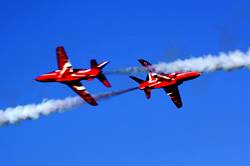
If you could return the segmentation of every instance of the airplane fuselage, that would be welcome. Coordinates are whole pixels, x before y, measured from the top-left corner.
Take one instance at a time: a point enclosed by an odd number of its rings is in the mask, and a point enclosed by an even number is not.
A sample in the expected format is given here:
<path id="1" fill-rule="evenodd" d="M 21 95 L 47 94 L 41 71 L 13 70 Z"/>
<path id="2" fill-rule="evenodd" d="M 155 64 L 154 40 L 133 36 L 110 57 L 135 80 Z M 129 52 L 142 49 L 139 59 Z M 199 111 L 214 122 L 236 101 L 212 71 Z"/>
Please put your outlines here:
<path id="1" fill-rule="evenodd" d="M 200 73 L 198 72 L 184 72 L 182 73 L 172 73 L 164 75 L 160 74 L 155 74 L 151 80 L 149 80 L 140 84 L 139 89 L 143 90 L 148 89 L 154 89 L 163 88 L 169 86 L 175 85 L 179 85 L 183 83 L 185 81 L 191 80 L 195 78 L 200 76 Z M 167 79 L 164 79 L 165 78 Z"/>
<path id="2" fill-rule="evenodd" d="M 87 80 L 91 80 L 98 76 L 101 72 L 101 70 L 97 69 L 72 69 L 72 71 L 68 71 L 58 70 L 51 72 L 42 75 L 37 77 L 36 80 L 42 82 L 69 82 L 74 81 Z"/>

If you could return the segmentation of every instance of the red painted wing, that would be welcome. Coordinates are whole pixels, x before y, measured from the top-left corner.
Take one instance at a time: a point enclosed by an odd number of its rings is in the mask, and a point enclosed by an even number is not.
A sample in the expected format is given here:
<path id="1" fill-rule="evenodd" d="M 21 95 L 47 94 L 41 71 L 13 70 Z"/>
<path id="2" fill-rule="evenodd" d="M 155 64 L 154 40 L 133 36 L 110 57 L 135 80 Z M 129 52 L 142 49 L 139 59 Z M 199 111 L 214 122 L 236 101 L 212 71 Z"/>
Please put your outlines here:
<path id="1" fill-rule="evenodd" d="M 57 47 L 56 49 L 57 61 L 58 65 L 58 69 L 61 70 L 68 68 L 71 68 L 72 66 L 69 61 L 68 57 L 65 51 L 64 47 Z"/>
<path id="2" fill-rule="evenodd" d="M 182 101 L 180 96 L 179 91 L 177 86 L 168 86 L 170 87 L 165 87 L 164 89 L 165 91 L 174 103 L 175 104 L 177 108 L 181 108 L 182 106 Z"/>
<path id="3" fill-rule="evenodd" d="M 77 81 L 72 81 L 74 82 L 65 83 L 74 91 L 84 100 L 88 103 L 94 106 L 98 105 L 96 101 L 89 93 L 86 89 L 81 83 Z"/>

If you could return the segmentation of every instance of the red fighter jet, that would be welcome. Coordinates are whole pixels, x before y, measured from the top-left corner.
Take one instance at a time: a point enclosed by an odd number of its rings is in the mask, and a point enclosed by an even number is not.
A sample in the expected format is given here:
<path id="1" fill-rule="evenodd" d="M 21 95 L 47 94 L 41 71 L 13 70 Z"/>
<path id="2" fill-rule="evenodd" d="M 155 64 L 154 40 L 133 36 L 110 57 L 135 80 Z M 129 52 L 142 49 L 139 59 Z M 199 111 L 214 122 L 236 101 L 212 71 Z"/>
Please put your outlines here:
<path id="1" fill-rule="evenodd" d="M 140 84 L 138 88 L 144 91 L 147 99 L 150 99 L 151 95 L 151 91 L 152 89 L 163 88 L 164 90 L 169 96 L 172 100 L 178 109 L 182 107 L 182 101 L 179 93 L 178 86 L 184 82 L 195 78 L 200 76 L 200 74 L 201 73 L 192 71 L 193 72 L 175 72 L 167 74 L 163 73 L 156 73 L 153 67 L 150 63 L 145 60 L 141 59 L 137 60 L 145 67 L 149 70 L 149 72 L 147 76 L 146 81 L 140 79 L 133 76 L 129 77 Z"/>
<path id="2" fill-rule="evenodd" d="M 108 81 L 102 71 L 102 68 L 106 66 L 109 62 L 107 61 L 98 64 L 95 59 L 90 61 L 91 68 L 89 69 L 73 69 L 72 66 L 64 49 L 64 47 L 57 47 L 56 50 L 57 60 L 58 66 L 58 70 L 50 72 L 51 73 L 44 74 L 36 78 L 36 81 L 45 82 L 59 82 L 67 85 L 74 91 L 83 99 L 90 104 L 95 106 L 98 104 L 95 100 L 81 83 L 80 81 L 83 80 L 94 80 L 92 79 L 97 78 L 107 87 L 111 87 L 110 83 Z"/>

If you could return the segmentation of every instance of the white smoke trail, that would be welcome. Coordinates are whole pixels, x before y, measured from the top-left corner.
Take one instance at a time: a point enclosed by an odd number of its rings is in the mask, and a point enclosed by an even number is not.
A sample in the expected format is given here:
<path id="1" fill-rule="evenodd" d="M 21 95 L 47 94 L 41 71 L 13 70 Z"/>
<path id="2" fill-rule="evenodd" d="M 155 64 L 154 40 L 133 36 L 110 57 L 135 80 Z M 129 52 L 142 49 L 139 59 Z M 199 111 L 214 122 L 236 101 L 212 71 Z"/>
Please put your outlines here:
<path id="1" fill-rule="evenodd" d="M 74 108 L 81 105 L 85 103 L 80 97 L 76 96 L 77 97 L 68 97 L 64 99 L 60 100 L 61 99 L 55 100 L 54 99 L 48 100 L 44 100 L 42 103 L 36 104 L 21 105 L 21 106 L 7 108 L 4 110 L 0 110 L 0 126 L 3 125 L 10 124 L 14 124 L 23 120 L 33 119 L 37 119 L 41 116 L 44 115 L 48 115 L 55 112 L 60 112 Z M 95 99 L 98 100 L 107 99 L 111 97 L 123 94 L 136 89 L 137 88 L 132 88 L 123 90 L 118 91 L 114 91 L 109 93 L 106 93 L 95 96 Z"/>
<path id="2" fill-rule="evenodd" d="M 157 64 L 153 65 L 157 73 L 158 72 L 165 72 L 163 73 L 175 72 L 180 71 L 178 72 L 190 71 L 207 72 L 211 72 L 221 70 L 228 71 L 241 68 L 250 68 L 250 48 L 247 52 L 243 52 L 239 50 L 233 51 L 227 53 L 223 53 L 223 52 L 216 56 L 217 55 L 211 55 L 211 54 L 199 57 L 194 57 L 189 59 L 181 60 L 177 60 L 169 63 L 161 62 Z M 129 68 L 112 71 L 111 71 L 107 74 L 128 74 L 141 72 L 145 72 L 146 70 L 141 67 L 129 67 Z"/>

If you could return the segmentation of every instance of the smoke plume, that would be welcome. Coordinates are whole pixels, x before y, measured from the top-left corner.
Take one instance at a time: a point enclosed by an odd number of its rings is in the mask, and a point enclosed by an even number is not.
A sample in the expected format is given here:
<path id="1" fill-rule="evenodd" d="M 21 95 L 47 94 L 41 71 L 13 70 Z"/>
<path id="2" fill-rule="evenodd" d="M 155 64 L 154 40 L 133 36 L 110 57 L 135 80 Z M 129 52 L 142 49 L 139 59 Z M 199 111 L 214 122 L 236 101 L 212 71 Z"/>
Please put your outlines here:
<path id="1" fill-rule="evenodd" d="M 24 120 L 32 119 L 32 120 L 37 119 L 41 116 L 44 115 L 48 115 L 55 112 L 60 112 L 68 110 L 79 106 L 85 103 L 80 97 L 76 96 L 77 97 L 68 97 L 64 99 L 59 99 L 57 100 L 53 99 L 49 100 L 45 100 L 42 102 L 38 104 L 34 104 L 22 105 L 15 107 L 6 108 L 5 110 L 0 110 L 0 126 L 9 124 L 13 124 L 21 121 Z M 94 96 L 96 100 L 101 100 L 110 98 L 114 96 L 120 95 L 131 91 L 136 89 L 138 88 L 132 88 L 128 89 L 115 91 L 109 93 L 105 93 Z"/>
<path id="2" fill-rule="evenodd" d="M 211 54 L 199 57 L 194 57 L 189 59 L 179 60 L 174 61 L 169 63 L 161 62 L 152 66 L 155 68 L 156 72 L 162 72 L 166 73 L 173 72 L 195 71 L 202 72 L 212 72 L 221 70 L 228 71 L 237 69 L 242 68 L 249 68 L 250 66 L 250 48 L 247 52 L 243 52 L 239 50 L 233 51 L 227 53 L 223 53 L 223 52 L 218 55 L 211 55 Z M 109 74 L 130 74 L 147 71 L 147 70 L 141 67 L 131 67 L 127 68 L 113 71 L 110 71 Z"/>

